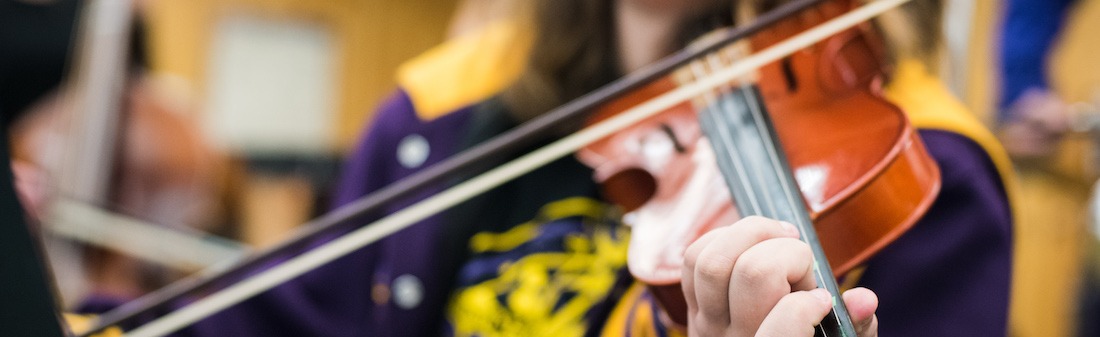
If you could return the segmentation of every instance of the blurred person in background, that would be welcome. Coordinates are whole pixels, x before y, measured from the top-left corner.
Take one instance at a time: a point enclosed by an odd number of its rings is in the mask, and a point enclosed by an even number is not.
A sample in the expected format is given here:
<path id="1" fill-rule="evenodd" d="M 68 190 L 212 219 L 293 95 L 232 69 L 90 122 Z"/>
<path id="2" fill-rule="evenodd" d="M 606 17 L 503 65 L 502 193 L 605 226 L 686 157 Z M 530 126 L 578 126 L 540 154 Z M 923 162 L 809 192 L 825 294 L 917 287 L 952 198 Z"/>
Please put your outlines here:
<path id="1" fill-rule="evenodd" d="M 1058 36 L 1076 0 L 1010 0 L 1005 3 L 1006 12 L 1000 39 L 1000 71 L 1001 85 L 997 123 L 1000 129 L 1000 135 L 1006 149 L 1017 161 L 1030 161 L 1047 159 L 1055 154 L 1057 146 L 1070 126 L 1069 112 L 1070 106 L 1051 89 L 1048 63 Z"/>
<path id="2" fill-rule="evenodd" d="M 15 191 L 13 174 L 11 170 L 9 126 L 31 102 L 35 101 L 60 82 L 67 56 L 68 45 L 76 10 L 76 1 L 31 1 L 1 0 L 0 5 L 0 271 L 0 299 L 0 325 L 3 335 L 59 337 L 64 335 L 59 321 L 52 279 L 39 246 L 37 234 L 26 222 L 25 213 Z"/>
<path id="3" fill-rule="evenodd" d="M 1029 304 L 1015 306 L 1014 334 L 1020 336 L 1076 335 L 1089 336 L 1100 335 L 1100 331 L 1094 318 L 1100 307 L 1096 262 L 1100 257 L 1095 235 L 1088 235 L 1089 216 L 1086 205 L 1090 187 L 1095 181 L 1099 164 L 1094 153 L 1100 146 L 1079 134 L 1089 121 L 1081 108 L 1088 105 L 1068 100 L 1064 94 L 1082 89 L 1066 86 L 1083 85 L 1080 79 L 1067 81 L 1067 76 L 1096 80 L 1095 74 L 1082 73 L 1083 69 L 1098 69 L 1071 62 L 1072 58 L 1055 59 L 1056 46 L 1078 43 L 1093 44 L 1094 38 L 1069 39 L 1069 32 L 1095 19 L 1095 10 L 1073 19 L 1089 2 L 1070 0 L 1009 0 L 1004 2 L 1004 19 L 998 35 L 998 47 L 1000 88 L 995 122 L 998 136 L 1012 158 L 1020 177 L 1020 191 L 1018 257 L 1021 268 L 1015 283 L 1014 301 Z M 1074 75 L 1063 74 L 1058 87 L 1054 75 L 1062 69 L 1069 69 Z M 1071 52 L 1095 52 L 1095 48 L 1076 47 Z M 1077 61 L 1094 62 L 1090 56 Z M 1079 95 L 1074 99 L 1090 99 Z"/>
<path id="4" fill-rule="evenodd" d="M 3 118 L 5 135 L 10 135 L 15 184 L 26 210 L 37 230 L 42 228 L 59 277 L 62 299 L 68 310 L 96 312 L 103 311 L 102 303 L 114 303 L 116 298 L 132 298 L 163 286 L 181 274 L 108 249 L 62 242 L 48 230 L 51 203 L 64 197 L 59 194 L 62 156 L 70 155 L 71 137 L 80 137 L 72 122 L 83 111 L 72 102 L 74 93 L 84 89 L 75 76 L 80 68 L 73 55 L 81 55 L 89 45 L 79 43 L 80 30 L 78 22 L 87 23 L 97 19 L 85 14 L 85 2 L 73 0 L 41 1 L 4 1 L 0 2 L 3 26 L 0 37 L 4 42 L 0 47 L 0 114 Z M 145 72 L 147 62 L 144 26 L 139 18 L 134 18 L 129 47 L 117 57 L 126 58 L 125 90 L 117 105 L 122 107 L 118 147 L 102 157 L 114 162 L 115 170 L 109 180 L 109 200 L 82 200 L 131 217 L 166 226 L 216 230 L 220 212 L 218 208 L 220 159 L 200 139 L 185 110 L 187 105 Z M 134 2 L 140 11 L 141 2 Z"/>

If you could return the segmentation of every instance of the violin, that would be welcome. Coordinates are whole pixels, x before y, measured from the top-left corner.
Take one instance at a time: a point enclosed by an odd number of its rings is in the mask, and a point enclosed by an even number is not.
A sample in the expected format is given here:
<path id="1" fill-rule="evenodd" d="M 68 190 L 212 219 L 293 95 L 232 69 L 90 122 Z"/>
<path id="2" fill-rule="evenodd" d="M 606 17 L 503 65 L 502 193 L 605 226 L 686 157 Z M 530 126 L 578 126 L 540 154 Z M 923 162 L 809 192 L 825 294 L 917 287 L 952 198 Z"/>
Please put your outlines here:
<path id="1" fill-rule="evenodd" d="M 344 229 L 349 222 L 364 221 L 364 215 L 432 184 L 468 174 L 488 159 L 507 155 L 559 130 L 558 126 L 576 123 L 594 109 L 637 90 L 645 91 L 650 85 L 683 66 L 734 41 L 747 37 L 824 1 L 800 0 L 782 6 L 757 18 L 752 24 L 723 31 L 717 37 L 693 46 L 545 114 L 495 138 L 309 222 L 290 240 L 246 258 L 235 266 L 209 270 L 127 304 L 100 317 L 91 330 L 78 333 L 83 337 L 117 323 L 128 321 L 186 297 L 211 289 L 214 284 L 256 272 L 244 279 L 131 331 L 127 336 L 160 336 L 172 332 L 387 236 L 476 195 L 615 133 L 631 125 L 681 105 L 685 101 L 698 97 L 784 57 L 899 5 L 908 0 L 879 0 L 829 20 L 824 24 L 777 43 L 721 69 L 708 76 L 663 92 L 659 96 L 614 115 L 581 131 L 473 177 L 453 187 L 352 231 L 274 266 L 268 265 L 271 260 L 299 252 L 316 239 Z"/>
<path id="2" fill-rule="evenodd" d="M 672 321 L 686 326 L 687 308 L 680 285 L 684 253 L 689 245 L 705 233 L 749 215 L 760 215 L 794 223 L 811 246 L 822 251 L 816 259 L 828 258 L 829 264 L 822 266 L 818 285 L 836 293 L 834 277 L 841 277 L 908 230 L 930 206 L 939 190 L 939 170 L 902 111 L 879 94 L 886 71 L 883 41 L 867 23 L 846 30 L 790 56 L 761 68 L 756 79 L 744 78 L 654 116 L 578 151 L 581 161 L 594 168 L 595 179 L 600 182 L 605 196 L 628 212 L 623 219 L 633 229 L 627 263 L 633 276 L 647 284 Z M 629 107 L 689 82 L 729 62 L 742 44 L 695 62 L 607 106 L 593 116 L 593 121 L 603 120 Z M 759 50 L 847 11 L 852 2 L 833 0 L 750 37 L 748 45 Z"/>

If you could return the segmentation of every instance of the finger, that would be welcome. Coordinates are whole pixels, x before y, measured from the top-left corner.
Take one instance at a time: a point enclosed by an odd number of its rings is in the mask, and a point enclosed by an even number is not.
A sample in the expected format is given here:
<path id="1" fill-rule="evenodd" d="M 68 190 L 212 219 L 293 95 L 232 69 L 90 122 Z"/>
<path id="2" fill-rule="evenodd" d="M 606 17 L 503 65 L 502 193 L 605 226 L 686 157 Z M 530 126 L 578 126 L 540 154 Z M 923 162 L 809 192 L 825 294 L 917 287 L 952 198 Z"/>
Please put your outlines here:
<path id="1" fill-rule="evenodd" d="M 793 225 L 784 225 L 778 221 L 761 217 L 748 217 L 728 227 L 716 229 L 712 239 L 691 255 L 685 255 L 685 267 L 692 271 L 693 292 L 697 303 L 697 318 L 703 319 L 712 324 L 727 324 L 729 320 L 729 293 L 730 277 L 734 267 L 734 263 L 740 255 L 751 247 L 764 241 L 775 238 L 790 238 L 797 235 L 797 230 L 793 230 Z"/>
<path id="2" fill-rule="evenodd" d="M 685 262 L 682 267 L 681 280 L 681 285 L 687 305 L 689 321 L 690 323 L 692 317 L 698 313 L 698 307 L 695 295 L 694 276 L 694 263 L 702 249 L 722 233 L 720 230 L 727 227 L 718 228 L 706 233 L 690 245 L 685 251 Z"/>
<path id="3" fill-rule="evenodd" d="M 823 289 L 816 289 L 809 291 L 802 291 L 790 293 L 783 297 L 767 315 L 754 336 L 761 337 L 814 336 L 815 331 L 814 327 L 819 324 L 830 311 L 831 307 L 831 297 L 828 292 Z"/>
<path id="4" fill-rule="evenodd" d="M 878 303 L 878 298 L 873 292 L 865 288 L 855 288 L 845 292 L 842 296 L 856 329 L 858 336 L 863 337 L 877 337 L 877 318 L 874 314 L 877 309 Z"/>
<path id="5" fill-rule="evenodd" d="M 791 238 L 779 238 L 762 242 L 750 248 L 741 255 L 736 262 L 729 283 L 729 296 L 727 300 L 731 307 L 729 316 L 733 326 L 744 333 L 754 332 L 768 314 L 768 309 L 774 307 L 780 300 L 793 291 L 815 289 L 816 285 L 813 272 L 813 257 L 809 246 L 804 242 Z"/>

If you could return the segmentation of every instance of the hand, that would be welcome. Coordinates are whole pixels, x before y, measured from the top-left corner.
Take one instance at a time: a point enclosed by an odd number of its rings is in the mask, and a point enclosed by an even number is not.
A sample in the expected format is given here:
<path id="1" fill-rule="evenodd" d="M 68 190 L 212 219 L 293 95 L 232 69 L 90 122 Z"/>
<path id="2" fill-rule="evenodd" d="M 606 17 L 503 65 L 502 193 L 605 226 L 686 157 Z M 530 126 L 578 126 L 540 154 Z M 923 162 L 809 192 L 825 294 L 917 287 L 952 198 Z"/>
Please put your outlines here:
<path id="1" fill-rule="evenodd" d="M 1009 154 L 1014 158 L 1024 160 L 1043 159 L 1054 155 L 1058 145 L 1063 137 L 1070 130 L 1070 106 L 1056 95 L 1046 90 L 1031 89 L 1027 91 L 1016 100 L 1009 108 L 1009 119 L 1001 125 L 998 135 Z"/>
<path id="2" fill-rule="evenodd" d="M 816 288 L 812 270 L 813 261 L 810 247 L 799 239 L 797 229 L 792 225 L 761 217 L 747 217 L 732 225 L 711 231 L 692 244 L 686 251 L 682 282 L 683 289 L 688 305 L 688 333 L 694 336 L 814 336 L 814 328 L 831 310 L 831 297 L 825 290 Z M 847 291 L 843 296 L 860 337 L 877 337 L 877 319 L 873 316 L 879 302 L 874 293 L 864 287 Z"/>

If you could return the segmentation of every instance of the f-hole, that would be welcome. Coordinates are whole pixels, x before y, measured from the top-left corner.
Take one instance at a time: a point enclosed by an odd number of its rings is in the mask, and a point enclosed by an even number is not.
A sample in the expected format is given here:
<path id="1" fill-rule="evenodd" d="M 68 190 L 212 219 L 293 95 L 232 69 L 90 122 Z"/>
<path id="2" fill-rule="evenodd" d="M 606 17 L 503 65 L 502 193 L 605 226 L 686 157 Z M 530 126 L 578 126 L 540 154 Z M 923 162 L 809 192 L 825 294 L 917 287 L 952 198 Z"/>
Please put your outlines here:
<path id="1" fill-rule="evenodd" d="M 680 143 L 671 127 L 667 124 L 663 123 L 660 126 L 660 128 L 670 139 L 677 153 L 685 153 L 686 149 L 683 144 Z"/>
<path id="2" fill-rule="evenodd" d="M 798 89 L 798 82 L 794 74 L 792 63 L 790 58 L 784 58 L 781 62 L 782 71 L 787 83 L 788 92 L 793 93 Z"/>

